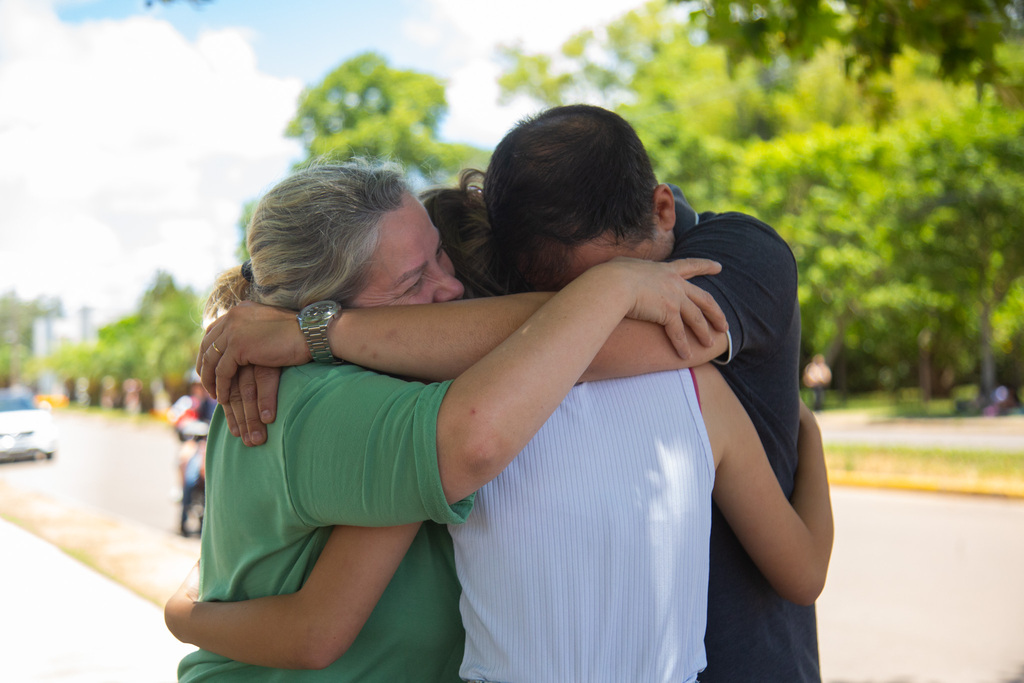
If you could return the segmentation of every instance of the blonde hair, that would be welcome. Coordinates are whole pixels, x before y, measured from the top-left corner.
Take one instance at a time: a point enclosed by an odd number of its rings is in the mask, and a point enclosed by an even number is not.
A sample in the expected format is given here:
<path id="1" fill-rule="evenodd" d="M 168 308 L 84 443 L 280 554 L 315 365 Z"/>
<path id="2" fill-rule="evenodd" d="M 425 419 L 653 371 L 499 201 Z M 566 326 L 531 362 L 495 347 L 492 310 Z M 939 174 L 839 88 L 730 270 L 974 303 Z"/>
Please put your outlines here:
<path id="1" fill-rule="evenodd" d="M 219 276 L 206 303 L 205 315 L 209 319 L 246 300 L 294 309 L 322 300 L 334 300 L 346 306 L 365 286 L 380 237 L 380 225 L 385 214 L 401 207 L 404 197 L 411 194 L 400 167 L 393 164 L 358 159 L 340 164 L 316 163 L 293 173 L 264 194 L 254 209 L 247 231 L 247 244 L 251 259 L 251 282 L 244 276 L 240 267 L 230 269 Z"/>

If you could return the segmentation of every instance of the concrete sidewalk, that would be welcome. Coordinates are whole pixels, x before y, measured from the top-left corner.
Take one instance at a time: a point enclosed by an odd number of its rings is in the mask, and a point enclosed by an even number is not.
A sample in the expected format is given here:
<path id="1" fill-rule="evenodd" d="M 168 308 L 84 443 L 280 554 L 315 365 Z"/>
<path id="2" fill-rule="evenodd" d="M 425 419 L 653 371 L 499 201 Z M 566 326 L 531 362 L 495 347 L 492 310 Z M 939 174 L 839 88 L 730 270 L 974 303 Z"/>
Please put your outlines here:
<path id="1" fill-rule="evenodd" d="M 194 648 L 176 641 L 165 628 L 161 608 L 62 552 L 58 548 L 6 521 L 0 519 L 0 545 L 4 550 L 4 560 L 0 569 L 0 581 L 6 589 L 0 626 L 0 680 L 21 682 L 62 681 L 81 683 L 162 683 L 175 681 L 177 662 Z"/>
<path id="2" fill-rule="evenodd" d="M 21 491 L 0 481 L 0 514 L 18 524 L 0 518 L 0 547 L 4 550 L 0 564 L 0 584 L 5 588 L 0 619 L 0 681 L 27 683 L 59 681 L 73 683 L 162 683 L 175 681 L 177 662 L 194 647 L 180 643 L 166 630 L 160 605 L 182 581 L 199 554 L 198 543 L 84 509 L 67 506 L 40 495 Z M 92 568 L 67 553 L 86 559 Z"/>

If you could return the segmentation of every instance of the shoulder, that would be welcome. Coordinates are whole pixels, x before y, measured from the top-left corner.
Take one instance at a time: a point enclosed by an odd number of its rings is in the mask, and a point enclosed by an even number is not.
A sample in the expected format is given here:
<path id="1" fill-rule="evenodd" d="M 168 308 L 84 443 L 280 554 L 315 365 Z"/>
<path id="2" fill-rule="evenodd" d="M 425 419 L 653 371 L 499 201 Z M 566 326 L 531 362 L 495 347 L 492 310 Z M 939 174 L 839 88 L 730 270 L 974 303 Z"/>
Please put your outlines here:
<path id="1" fill-rule="evenodd" d="M 677 259 L 695 257 L 716 260 L 724 266 L 722 272 L 715 276 L 701 279 L 700 282 L 715 283 L 711 285 L 763 297 L 763 289 L 771 290 L 780 301 L 796 298 L 797 264 L 792 250 L 783 238 L 768 224 L 752 216 L 737 212 L 718 213 L 706 212 L 701 214 L 699 223 L 686 233 L 678 235 L 671 258 Z"/>
<path id="2" fill-rule="evenodd" d="M 691 249 L 705 248 L 717 246 L 732 253 L 741 252 L 749 253 L 767 250 L 778 254 L 795 263 L 790 247 L 773 227 L 757 218 L 740 212 L 727 212 L 723 213 L 705 212 L 700 215 L 698 223 L 690 230 L 680 235 L 675 247 L 674 256 L 679 257 L 688 256 Z"/>
<path id="3" fill-rule="evenodd" d="M 297 419 L 298 414 L 305 416 L 327 413 L 336 415 L 340 412 L 364 415 L 392 412 L 398 410 L 437 410 L 451 382 L 429 384 L 406 380 L 375 372 L 353 364 L 331 365 L 311 363 L 286 369 L 282 375 L 278 397 L 281 415 L 287 422 L 289 417 Z"/>

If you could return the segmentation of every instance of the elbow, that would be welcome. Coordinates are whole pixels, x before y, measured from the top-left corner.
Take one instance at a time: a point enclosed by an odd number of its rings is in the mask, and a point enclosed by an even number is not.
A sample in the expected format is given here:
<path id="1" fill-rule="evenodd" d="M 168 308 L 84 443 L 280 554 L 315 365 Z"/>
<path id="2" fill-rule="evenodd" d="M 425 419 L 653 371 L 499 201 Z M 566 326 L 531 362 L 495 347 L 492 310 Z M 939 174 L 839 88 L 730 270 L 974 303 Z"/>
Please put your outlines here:
<path id="1" fill-rule="evenodd" d="M 324 670 L 345 654 L 355 638 L 337 634 L 322 633 L 309 635 L 299 647 L 294 650 L 295 659 L 289 668 L 305 670 Z"/>
<path id="2" fill-rule="evenodd" d="M 823 591 L 826 582 L 827 566 L 823 568 L 810 567 L 799 577 L 783 586 L 776 587 L 780 596 L 789 601 L 802 606 L 808 606 L 813 605 Z"/>
<path id="3" fill-rule="evenodd" d="M 508 437 L 508 425 L 503 428 L 481 419 L 470 428 L 462 429 L 457 436 L 442 443 L 439 437 L 439 466 L 443 488 L 448 502 L 453 504 L 471 494 L 498 475 L 518 452 L 513 440 Z"/>

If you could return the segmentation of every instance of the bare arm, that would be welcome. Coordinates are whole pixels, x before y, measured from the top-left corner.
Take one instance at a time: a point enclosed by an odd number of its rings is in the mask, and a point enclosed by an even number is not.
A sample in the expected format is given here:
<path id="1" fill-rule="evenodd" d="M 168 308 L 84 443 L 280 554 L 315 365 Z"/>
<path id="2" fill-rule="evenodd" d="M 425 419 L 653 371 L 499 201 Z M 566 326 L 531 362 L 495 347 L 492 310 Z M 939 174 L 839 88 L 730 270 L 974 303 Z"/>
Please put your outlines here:
<path id="1" fill-rule="evenodd" d="M 506 340 L 458 377 L 450 387 L 442 403 L 437 422 L 438 462 L 445 494 L 450 503 L 462 499 L 501 472 L 543 424 L 581 376 L 623 316 L 664 325 L 666 335 L 680 353 L 687 337 L 681 311 L 684 301 L 689 303 L 684 262 L 657 263 L 630 259 L 615 259 L 586 271 L 549 300 Z"/>
<path id="2" fill-rule="evenodd" d="M 273 596 L 238 602 L 198 602 L 198 566 L 165 607 L 165 621 L 170 631 L 180 640 L 232 659 L 254 665 L 288 669 L 323 669 L 344 654 L 357 636 L 386 588 L 419 528 L 419 523 L 398 527 L 368 528 L 341 526 L 335 528 L 307 581 L 298 593 Z"/>
<path id="3" fill-rule="evenodd" d="M 329 333 L 333 354 L 348 361 L 383 372 L 433 381 L 454 378 L 504 341 L 554 294 L 535 293 L 432 305 L 346 310 L 331 326 Z M 310 362 L 309 353 L 291 311 L 243 303 L 212 324 L 204 337 L 197 365 L 205 386 L 224 406 L 229 428 L 248 443 L 262 443 L 266 425 L 276 418 L 277 371 L 263 366 L 279 367 Z M 581 378 L 581 382 L 693 366 L 719 357 L 727 348 L 726 323 L 720 309 L 706 292 L 686 283 L 688 297 L 681 313 L 686 324 L 686 337 L 676 346 L 665 336 L 662 326 L 633 320 L 622 320 Z M 703 261 L 688 266 L 685 277 L 700 271 L 715 272 L 717 265 Z"/>
<path id="4" fill-rule="evenodd" d="M 811 412 L 802 403 L 799 439 L 799 461 L 792 497 L 786 499 L 768 462 L 756 431 L 744 409 L 716 369 L 705 367 L 696 370 L 701 393 L 703 413 L 717 464 L 714 499 L 747 552 L 780 596 L 799 604 L 812 604 L 823 588 L 832 549 L 833 527 L 828 484 L 820 432 Z"/>

